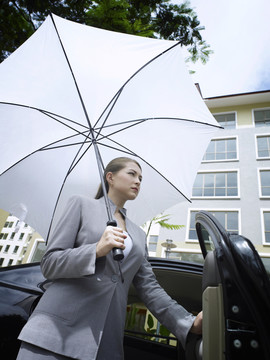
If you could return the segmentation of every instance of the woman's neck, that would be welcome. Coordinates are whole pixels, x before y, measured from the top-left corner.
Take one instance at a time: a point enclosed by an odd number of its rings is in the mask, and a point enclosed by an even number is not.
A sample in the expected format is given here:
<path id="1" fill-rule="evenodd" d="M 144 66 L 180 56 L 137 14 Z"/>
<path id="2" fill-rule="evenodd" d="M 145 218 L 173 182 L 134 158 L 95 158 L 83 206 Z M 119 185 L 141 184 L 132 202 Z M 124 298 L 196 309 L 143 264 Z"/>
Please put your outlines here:
<path id="1" fill-rule="evenodd" d="M 115 212 L 119 212 L 119 210 L 123 208 L 125 204 L 125 201 L 124 201 L 120 199 L 118 198 L 120 197 L 113 196 L 113 194 L 108 193 L 108 196 L 112 202 L 116 205 L 116 209 Z"/>

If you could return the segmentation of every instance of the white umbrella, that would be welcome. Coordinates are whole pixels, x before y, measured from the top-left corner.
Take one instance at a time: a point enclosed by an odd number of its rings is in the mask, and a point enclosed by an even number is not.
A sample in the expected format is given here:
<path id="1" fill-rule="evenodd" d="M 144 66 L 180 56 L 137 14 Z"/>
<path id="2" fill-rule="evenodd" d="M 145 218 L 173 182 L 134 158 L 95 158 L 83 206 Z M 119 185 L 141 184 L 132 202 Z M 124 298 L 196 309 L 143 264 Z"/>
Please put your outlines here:
<path id="1" fill-rule="evenodd" d="M 52 14 L 28 40 L 0 65 L 0 155 L 0 207 L 12 213 L 26 222 L 46 238 L 51 225 L 59 215 L 68 197 L 76 193 L 93 197 L 100 181 L 95 153 L 100 153 L 104 165 L 117 156 L 129 156 L 138 160 L 142 164 L 143 176 L 142 190 L 135 202 L 127 202 L 128 216 L 139 225 L 171 206 L 190 197 L 193 183 L 204 152 L 218 125 L 201 98 L 186 69 L 182 57 L 180 44 L 173 41 L 152 39 L 103 30 L 75 23 Z"/>

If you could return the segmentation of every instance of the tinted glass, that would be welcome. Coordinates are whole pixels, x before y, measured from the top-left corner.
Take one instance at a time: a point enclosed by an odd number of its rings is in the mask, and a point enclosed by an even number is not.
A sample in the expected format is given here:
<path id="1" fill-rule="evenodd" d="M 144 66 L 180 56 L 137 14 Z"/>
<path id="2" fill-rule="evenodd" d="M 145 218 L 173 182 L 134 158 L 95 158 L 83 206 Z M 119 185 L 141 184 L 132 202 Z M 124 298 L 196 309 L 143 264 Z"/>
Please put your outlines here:
<path id="1" fill-rule="evenodd" d="M 201 229 L 200 233 L 201 233 L 204 245 L 207 252 L 212 251 L 215 249 L 214 244 L 210 235 L 203 225 L 202 224 L 200 229 Z"/>

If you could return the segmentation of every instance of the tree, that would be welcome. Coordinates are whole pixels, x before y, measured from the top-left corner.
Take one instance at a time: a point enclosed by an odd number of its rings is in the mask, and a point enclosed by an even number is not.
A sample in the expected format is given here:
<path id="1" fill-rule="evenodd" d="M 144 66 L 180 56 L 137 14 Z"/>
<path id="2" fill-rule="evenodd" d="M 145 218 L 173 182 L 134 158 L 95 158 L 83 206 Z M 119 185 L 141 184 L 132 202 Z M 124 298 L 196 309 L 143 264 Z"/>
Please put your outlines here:
<path id="1" fill-rule="evenodd" d="M 98 0 L 94 1 L 86 0 L 15 0 L 11 1 L 3 0 L 0 10 L 0 62 L 4 59 L 25 41 L 40 25 L 49 14 L 51 12 L 62 17 L 70 20 L 97 27 L 120 32 L 142 36 L 165 39 L 178 40 L 182 46 L 186 46 L 191 55 L 190 60 L 194 62 L 200 60 L 204 62 L 207 60 L 211 51 L 208 44 L 202 39 L 201 31 L 205 28 L 201 26 L 196 14 L 187 1 L 180 5 L 173 4 L 168 0 Z"/>
<path id="2" fill-rule="evenodd" d="M 2 61 L 33 34 L 33 33 L 41 24 L 49 14 L 51 12 L 64 18 L 78 22 L 85 23 L 85 12 L 91 5 L 93 1 L 85 0 L 56 0 L 15 0 L 11 1 L 7 0 L 2 0 L 0 11 L 0 61 Z"/>

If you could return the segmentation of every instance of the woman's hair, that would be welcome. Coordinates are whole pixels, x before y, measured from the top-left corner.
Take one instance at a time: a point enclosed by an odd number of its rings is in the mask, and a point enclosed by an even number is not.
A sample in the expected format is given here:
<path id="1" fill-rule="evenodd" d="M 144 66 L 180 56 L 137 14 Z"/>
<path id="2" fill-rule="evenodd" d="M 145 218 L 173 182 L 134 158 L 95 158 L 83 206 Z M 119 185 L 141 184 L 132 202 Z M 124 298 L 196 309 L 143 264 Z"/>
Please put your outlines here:
<path id="1" fill-rule="evenodd" d="M 138 165 L 141 170 L 141 167 L 139 163 L 135 160 L 127 157 L 119 157 L 110 161 L 106 167 L 104 171 L 104 175 L 103 176 L 105 184 L 106 190 L 108 193 L 109 189 L 109 185 L 106 179 L 108 172 L 116 173 L 126 167 L 126 164 L 129 162 L 133 162 Z M 100 184 L 96 195 L 94 199 L 98 199 L 104 196 L 102 185 Z"/>

